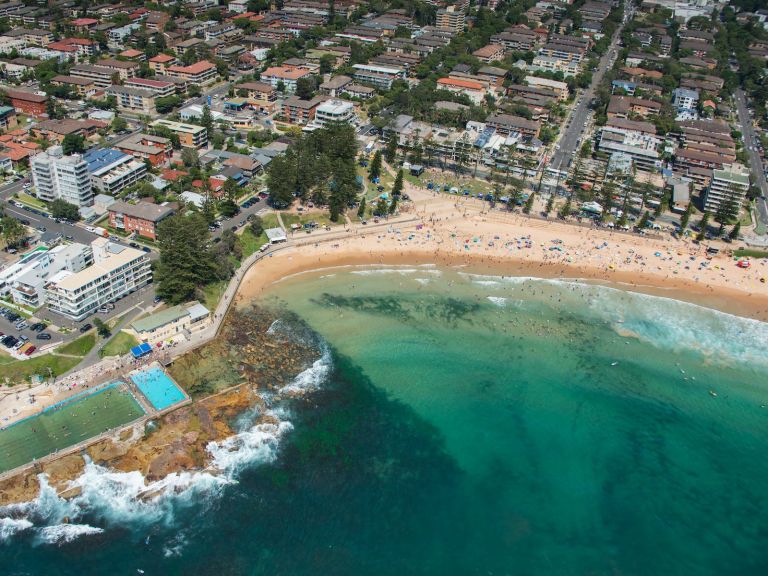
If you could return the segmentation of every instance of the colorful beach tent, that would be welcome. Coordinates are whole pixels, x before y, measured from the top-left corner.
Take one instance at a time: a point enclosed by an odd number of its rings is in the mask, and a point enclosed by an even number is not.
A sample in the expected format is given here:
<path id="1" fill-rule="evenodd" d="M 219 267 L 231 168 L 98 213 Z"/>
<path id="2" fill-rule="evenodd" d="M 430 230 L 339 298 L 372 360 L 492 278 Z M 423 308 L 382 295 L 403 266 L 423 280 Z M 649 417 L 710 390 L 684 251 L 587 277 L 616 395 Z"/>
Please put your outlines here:
<path id="1" fill-rule="evenodd" d="M 147 343 L 142 343 L 142 344 L 135 346 L 131 348 L 131 353 L 135 358 L 139 358 L 151 353 L 152 349 L 151 345 Z"/>

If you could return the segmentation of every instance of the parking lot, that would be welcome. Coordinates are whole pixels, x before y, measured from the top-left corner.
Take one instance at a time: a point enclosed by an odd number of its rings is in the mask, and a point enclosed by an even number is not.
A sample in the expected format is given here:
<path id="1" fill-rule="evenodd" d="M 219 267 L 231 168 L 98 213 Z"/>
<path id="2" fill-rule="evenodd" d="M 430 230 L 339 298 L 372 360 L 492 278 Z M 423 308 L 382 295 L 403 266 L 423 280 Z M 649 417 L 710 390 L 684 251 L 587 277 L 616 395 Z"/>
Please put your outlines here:
<path id="1" fill-rule="evenodd" d="M 26 320 L 14 311 L 6 307 L 0 307 L 0 343 L 7 352 L 15 350 L 26 352 L 29 356 L 38 348 L 63 341 L 61 334 L 48 332 L 46 323 L 37 323 Z M 28 342 L 29 346 L 25 347 Z"/>

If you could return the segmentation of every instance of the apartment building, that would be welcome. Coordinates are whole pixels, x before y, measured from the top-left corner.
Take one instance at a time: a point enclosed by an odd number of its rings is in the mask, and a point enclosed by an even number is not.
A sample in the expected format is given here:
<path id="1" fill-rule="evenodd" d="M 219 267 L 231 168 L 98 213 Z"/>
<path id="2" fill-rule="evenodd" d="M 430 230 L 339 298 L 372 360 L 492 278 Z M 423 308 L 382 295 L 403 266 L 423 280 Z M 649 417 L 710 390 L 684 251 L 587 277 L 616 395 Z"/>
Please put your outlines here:
<path id="1" fill-rule="evenodd" d="M 489 44 L 475 51 L 471 54 L 483 62 L 488 63 L 503 60 L 505 53 L 505 49 L 503 45 L 497 44 Z"/>
<path id="2" fill-rule="evenodd" d="M 132 78 L 124 82 L 123 86 L 131 88 L 138 89 L 150 92 L 157 98 L 172 96 L 176 93 L 176 86 L 171 82 L 145 78 Z"/>
<path id="3" fill-rule="evenodd" d="M 564 76 L 574 76 L 578 74 L 580 69 L 579 63 L 575 61 L 571 61 L 540 55 L 536 55 L 533 59 L 529 69 L 556 73 L 557 72 L 562 72 Z"/>
<path id="4" fill-rule="evenodd" d="M 293 94 L 296 90 L 297 81 L 302 78 L 311 74 L 308 70 L 301 68 L 279 66 L 267 68 L 261 75 L 261 80 L 270 83 L 276 90 L 282 84 L 284 93 Z"/>
<path id="5" fill-rule="evenodd" d="M 21 39 L 25 44 L 25 46 L 37 46 L 42 47 L 54 42 L 54 36 L 52 31 L 40 29 L 14 28 L 2 34 L 2 38 Z"/>
<path id="6" fill-rule="evenodd" d="M 288 123 L 299 125 L 304 125 L 310 123 L 315 117 L 318 106 L 322 103 L 326 101 L 326 97 L 322 96 L 317 96 L 309 100 L 303 100 L 295 96 L 291 96 L 283 100 L 282 115 Z"/>
<path id="7" fill-rule="evenodd" d="M 207 146 L 208 142 L 207 131 L 205 127 L 162 119 L 158 119 L 150 125 L 154 128 L 162 127 L 174 133 L 179 137 L 181 147 L 195 148 L 195 149 Z"/>
<path id="8" fill-rule="evenodd" d="M 533 51 L 539 42 L 539 38 L 535 32 L 524 26 L 518 25 L 503 31 L 491 37 L 491 43 L 503 46 L 506 49 L 512 51 Z"/>
<path id="9" fill-rule="evenodd" d="M 160 222 L 174 214 L 176 205 L 172 204 L 159 205 L 149 202 L 140 202 L 134 205 L 123 201 L 117 201 L 108 208 L 110 226 L 118 230 L 136 234 L 142 237 L 157 240 L 157 227 Z"/>
<path id="10" fill-rule="evenodd" d="M 486 122 L 487 126 L 494 128 L 500 134 L 504 134 L 508 135 L 514 133 L 518 133 L 529 136 L 538 137 L 540 129 L 540 123 L 532 120 L 517 116 L 505 114 L 494 114 L 489 117 Z"/>
<path id="11" fill-rule="evenodd" d="M 142 251 L 111 242 L 105 238 L 98 238 L 91 245 L 94 261 L 92 265 L 78 272 L 63 270 L 54 275 L 45 286 L 47 306 L 53 311 L 78 321 L 83 319 L 103 305 L 114 302 L 148 284 L 152 278 L 150 258 Z"/>
<path id="12" fill-rule="evenodd" d="M 167 67 L 178 65 L 178 61 L 175 57 L 162 53 L 153 57 L 148 60 L 149 67 L 157 74 L 165 74 Z"/>
<path id="13" fill-rule="evenodd" d="M 488 92 L 486 86 L 482 83 L 465 79 L 448 77 L 449 78 L 441 78 L 437 80 L 437 88 L 457 94 L 465 95 L 476 105 L 480 105 Z"/>
<path id="14" fill-rule="evenodd" d="M 121 141 L 115 148 L 142 161 L 147 160 L 154 166 L 164 165 L 171 159 L 173 152 L 171 141 L 167 138 L 151 135 L 141 133 L 137 133 Z"/>
<path id="15" fill-rule="evenodd" d="M 585 56 L 587 49 L 581 46 L 557 42 L 547 42 L 539 51 L 540 56 L 571 63 L 581 63 Z"/>
<path id="16" fill-rule="evenodd" d="M 142 114 L 150 115 L 155 112 L 155 93 L 151 91 L 129 86 L 111 85 L 105 89 L 105 95 L 115 97 L 117 106 L 120 111 L 134 112 Z"/>
<path id="17" fill-rule="evenodd" d="M 70 87 L 69 88 L 80 97 L 88 97 L 96 92 L 96 85 L 92 79 L 72 76 L 58 75 L 51 79 L 51 83 L 54 85 Z"/>
<path id="18" fill-rule="evenodd" d="M 567 100 L 569 93 L 569 89 L 567 83 L 531 75 L 527 75 L 524 79 L 527 85 L 538 88 L 549 90 L 555 93 L 559 99 L 563 101 Z"/>
<path id="19" fill-rule="evenodd" d="M 22 113 L 34 116 L 41 116 L 47 114 L 47 104 L 48 98 L 45 93 L 35 93 L 18 90 L 6 90 L 6 94 L 10 101 L 10 103 L 18 113 Z"/>
<path id="20" fill-rule="evenodd" d="M 16 112 L 14 108 L 10 106 L 0 106 L 0 130 L 4 131 L 13 130 L 17 125 L 17 121 Z"/>
<path id="21" fill-rule="evenodd" d="M 166 74 L 170 76 L 184 79 L 191 83 L 198 85 L 205 85 L 215 81 L 217 73 L 217 68 L 213 63 L 203 60 L 189 66 L 181 66 L 175 65 L 166 67 Z"/>
<path id="22" fill-rule="evenodd" d="M 613 95 L 610 100 L 607 109 L 607 114 L 608 118 L 626 118 L 631 114 L 635 114 L 644 118 L 649 116 L 658 114 L 662 108 L 659 102 L 626 96 L 619 96 Z"/>
<path id="23" fill-rule="evenodd" d="M 74 49 L 77 60 L 88 58 L 97 54 L 99 47 L 98 43 L 93 40 L 85 38 L 77 38 L 71 37 L 62 39 L 57 42 L 50 43 L 46 46 L 49 50 L 70 49 Z"/>
<path id="24" fill-rule="evenodd" d="M 6 297 L 10 296 L 14 302 L 33 308 L 37 308 L 45 304 L 45 285 L 50 277 L 62 270 L 78 272 L 94 262 L 90 246 L 74 243 L 67 245 L 60 245 L 48 250 L 36 250 L 23 256 L 19 261 L 0 271 L 0 294 Z"/>
<path id="25" fill-rule="evenodd" d="M 329 123 L 349 123 L 353 124 L 357 121 L 354 104 L 347 101 L 332 99 L 321 103 L 316 109 L 313 124 L 317 126 L 321 127 Z"/>
<path id="26" fill-rule="evenodd" d="M 714 215 L 726 201 L 733 201 L 740 211 L 745 199 L 750 183 L 749 172 L 743 165 L 733 163 L 725 165 L 720 169 L 713 169 L 712 178 L 704 198 L 704 209 Z"/>
<path id="27" fill-rule="evenodd" d="M 652 171 L 660 164 L 660 155 L 658 151 L 661 142 L 657 137 L 637 131 L 607 125 L 602 128 L 598 145 L 598 149 L 609 154 L 616 152 L 621 152 L 631 157 L 634 164 L 638 169 Z"/>
<path id="28" fill-rule="evenodd" d="M 366 64 L 355 64 L 352 68 L 354 69 L 353 78 L 358 82 L 371 85 L 377 88 L 389 90 L 396 79 L 406 79 L 406 71 L 404 68 L 395 66 L 381 66 Z"/>
<path id="29" fill-rule="evenodd" d="M 101 59 L 97 63 L 98 66 L 104 67 L 112 69 L 112 74 L 117 73 L 120 79 L 124 81 L 130 78 L 136 77 L 140 69 L 140 63 L 132 61 L 125 61 L 109 58 L 105 59 Z"/>
<path id="30" fill-rule="evenodd" d="M 80 154 L 63 156 L 63 149 L 59 146 L 52 146 L 46 151 L 32 157 L 30 161 L 33 182 L 38 198 L 49 203 L 56 199 L 61 199 L 80 207 L 90 206 L 93 202 L 93 196 L 92 185 L 87 163 Z"/>
<path id="31" fill-rule="evenodd" d="M 70 69 L 70 75 L 74 77 L 83 78 L 90 80 L 99 88 L 105 88 L 111 85 L 113 76 L 118 73 L 115 69 L 106 66 L 86 64 L 78 64 Z"/>
<path id="32" fill-rule="evenodd" d="M 84 156 L 93 187 L 101 193 L 113 195 L 143 179 L 147 173 L 146 164 L 142 161 L 136 160 L 133 156 L 113 148 L 107 148 L 88 151 Z"/>
<path id="33" fill-rule="evenodd" d="M 240 95 L 244 94 L 251 106 L 261 112 L 266 112 L 271 114 L 275 110 L 277 98 L 277 93 L 272 84 L 263 82 L 249 82 L 235 85 L 236 92 Z"/>
<path id="34" fill-rule="evenodd" d="M 679 111 L 690 110 L 695 109 L 699 99 L 699 95 L 698 91 L 685 88 L 678 88 L 673 91 L 673 104 L 677 109 Z"/>
<path id="35" fill-rule="evenodd" d="M 459 33 L 463 31 L 465 26 L 465 15 L 464 11 L 458 10 L 456 6 L 451 5 L 437 11 L 436 18 L 436 27 L 442 29 L 449 30 L 455 33 Z"/>

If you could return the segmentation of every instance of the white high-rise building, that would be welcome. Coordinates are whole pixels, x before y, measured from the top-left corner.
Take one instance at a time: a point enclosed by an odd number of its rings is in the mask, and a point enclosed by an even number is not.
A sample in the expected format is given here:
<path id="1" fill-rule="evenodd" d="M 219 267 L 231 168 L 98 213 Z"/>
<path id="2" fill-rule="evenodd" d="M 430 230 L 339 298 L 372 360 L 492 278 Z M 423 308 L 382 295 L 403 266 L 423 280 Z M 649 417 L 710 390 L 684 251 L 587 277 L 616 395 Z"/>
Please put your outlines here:
<path id="1" fill-rule="evenodd" d="M 93 195 L 91 179 L 87 163 L 80 154 L 64 156 L 61 146 L 53 146 L 45 152 L 33 157 L 30 162 L 33 181 L 38 198 L 48 202 L 58 199 L 64 200 L 79 207 L 89 206 L 93 204 Z"/>
<path id="2" fill-rule="evenodd" d="M 47 304 L 50 310 L 79 321 L 86 317 L 104 304 L 114 302 L 148 284 L 152 279 L 152 271 L 149 257 L 142 251 L 111 242 L 105 238 L 98 238 L 91 243 L 94 264 L 79 271 L 63 270 L 52 276 L 45 286 Z"/>

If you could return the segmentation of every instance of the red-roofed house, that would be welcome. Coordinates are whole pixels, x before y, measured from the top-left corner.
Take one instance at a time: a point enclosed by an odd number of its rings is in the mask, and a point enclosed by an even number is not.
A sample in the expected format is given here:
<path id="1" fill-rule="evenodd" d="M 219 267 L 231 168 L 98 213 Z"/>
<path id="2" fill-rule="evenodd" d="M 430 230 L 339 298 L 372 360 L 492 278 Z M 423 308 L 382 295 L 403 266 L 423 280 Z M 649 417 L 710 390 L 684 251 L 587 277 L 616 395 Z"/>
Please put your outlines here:
<path id="1" fill-rule="evenodd" d="M 189 66 L 181 66 L 177 65 L 171 66 L 167 66 L 166 71 L 167 76 L 181 78 L 195 84 L 204 85 L 209 83 L 215 80 L 217 72 L 216 66 L 209 61 L 203 60 Z"/>
<path id="2" fill-rule="evenodd" d="M 32 156 L 36 155 L 40 150 L 41 146 L 34 142 L 21 141 L 21 137 L 9 134 L 0 137 L 0 150 L 4 156 L 8 157 L 14 166 L 27 163 L 28 159 Z"/>
<path id="3" fill-rule="evenodd" d="M 478 82 L 455 78 L 441 78 L 437 80 L 438 89 L 443 89 L 451 92 L 468 96 L 473 103 L 477 104 L 481 104 L 487 92 L 484 85 Z"/>
<path id="4" fill-rule="evenodd" d="M 121 54 L 118 55 L 129 60 L 136 61 L 140 62 L 146 60 L 146 56 L 144 52 L 134 49 L 127 49 L 119 53 Z"/>
<path id="5" fill-rule="evenodd" d="M 72 26 L 76 29 L 82 31 L 88 31 L 92 29 L 99 24 L 99 20 L 91 18 L 77 18 L 71 22 Z"/>
<path id="6" fill-rule="evenodd" d="M 148 60 L 149 65 L 152 70 L 157 74 L 165 74 L 167 66 L 173 66 L 178 64 L 178 60 L 174 57 L 167 54 L 158 54 Z"/>
<path id="7" fill-rule="evenodd" d="M 222 193 L 224 185 L 226 181 L 226 177 L 213 176 L 208 179 L 208 185 L 210 190 L 214 196 L 218 197 Z M 197 179 L 193 180 L 191 184 L 193 188 L 203 189 L 204 185 L 203 180 Z"/>
<path id="8" fill-rule="evenodd" d="M 276 89 L 281 82 L 283 84 L 285 92 L 293 94 L 296 90 L 296 86 L 298 79 L 310 74 L 309 70 L 301 68 L 285 67 L 276 66 L 267 68 L 261 75 L 261 81 L 268 82 Z"/>
<path id="9" fill-rule="evenodd" d="M 177 180 L 183 177 L 188 175 L 189 173 L 185 171 L 170 168 L 164 169 L 161 173 L 161 177 L 165 180 L 172 182 Z"/>
<path id="10" fill-rule="evenodd" d="M 98 44 L 96 41 L 84 38 L 65 38 L 47 45 L 48 50 L 54 50 L 75 55 L 76 60 L 80 60 L 97 54 L 98 50 Z"/>

